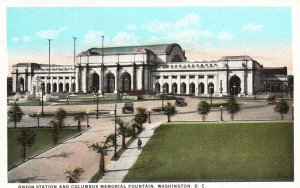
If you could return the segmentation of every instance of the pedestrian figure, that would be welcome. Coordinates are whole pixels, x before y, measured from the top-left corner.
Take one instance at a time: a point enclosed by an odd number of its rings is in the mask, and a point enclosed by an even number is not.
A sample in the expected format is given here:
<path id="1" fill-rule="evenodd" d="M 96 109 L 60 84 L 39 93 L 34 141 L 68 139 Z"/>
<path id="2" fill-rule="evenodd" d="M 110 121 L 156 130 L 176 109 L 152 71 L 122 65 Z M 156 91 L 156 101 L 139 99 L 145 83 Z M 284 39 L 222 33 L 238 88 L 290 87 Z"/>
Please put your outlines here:
<path id="1" fill-rule="evenodd" d="M 138 149 L 139 151 L 142 147 L 142 142 L 140 138 L 138 140 Z"/>

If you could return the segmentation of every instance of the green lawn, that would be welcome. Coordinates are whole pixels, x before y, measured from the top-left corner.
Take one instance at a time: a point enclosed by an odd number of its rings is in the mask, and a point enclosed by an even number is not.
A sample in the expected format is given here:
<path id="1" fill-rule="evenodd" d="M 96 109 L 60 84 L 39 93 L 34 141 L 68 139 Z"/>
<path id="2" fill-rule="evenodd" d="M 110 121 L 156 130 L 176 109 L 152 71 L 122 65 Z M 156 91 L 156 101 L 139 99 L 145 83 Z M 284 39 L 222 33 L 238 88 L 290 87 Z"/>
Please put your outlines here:
<path id="1" fill-rule="evenodd" d="M 27 147 L 26 154 L 26 156 L 29 156 L 46 147 L 52 145 L 52 129 L 48 128 L 29 128 L 32 130 L 37 134 L 36 139 L 34 145 L 31 147 Z M 21 147 L 16 140 L 17 137 L 20 133 L 21 128 L 17 128 L 15 129 L 9 128 L 8 131 L 8 166 L 10 166 L 14 164 L 20 160 L 21 152 Z M 59 131 L 59 139 L 61 140 L 71 136 L 77 133 L 77 129 L 74 127 L 66 127 Z"/>
<path id="2" fill-rule="evenodd" d="M 293 122 L 253 122 L 211 123 L 174 123 L 164 124 L 157 128 L 136 162 L 124 179 L 125 182 L 164 181 L 267 181 L 292 181 L 294 176 L 293 171 Z"/>

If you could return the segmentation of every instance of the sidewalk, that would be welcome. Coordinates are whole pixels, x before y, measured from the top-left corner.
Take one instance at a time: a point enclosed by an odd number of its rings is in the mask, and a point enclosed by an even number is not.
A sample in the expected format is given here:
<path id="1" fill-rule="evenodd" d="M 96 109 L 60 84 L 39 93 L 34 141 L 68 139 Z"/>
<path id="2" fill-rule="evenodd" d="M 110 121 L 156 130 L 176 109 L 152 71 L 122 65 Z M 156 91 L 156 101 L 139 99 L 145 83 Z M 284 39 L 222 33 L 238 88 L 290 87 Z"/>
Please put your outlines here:
<path id="1" fill-rule="evenodd" d="M 137 138 L 126 150 L 122 155 L 117 161 L 112 161 L 108 164 L 106 168 L 106 172 L 103 178 L 101 179 L 100 179 L 99 183 L 121 183 L 124 178 L 137 159 L 140 154 L 141 154 L 142 150 L 138 150 L 137 143 Z M 163 122 L 158 122 L 160 123 L 154 123 L 146 125 L 146 127 L 143 132 L 139 135 L 140 140 L 141 139 L 143 144 L 142 147 L 144 147 L 149 140 L 152 135 L 153 135 L 155 128 L 161 124 Z"/>

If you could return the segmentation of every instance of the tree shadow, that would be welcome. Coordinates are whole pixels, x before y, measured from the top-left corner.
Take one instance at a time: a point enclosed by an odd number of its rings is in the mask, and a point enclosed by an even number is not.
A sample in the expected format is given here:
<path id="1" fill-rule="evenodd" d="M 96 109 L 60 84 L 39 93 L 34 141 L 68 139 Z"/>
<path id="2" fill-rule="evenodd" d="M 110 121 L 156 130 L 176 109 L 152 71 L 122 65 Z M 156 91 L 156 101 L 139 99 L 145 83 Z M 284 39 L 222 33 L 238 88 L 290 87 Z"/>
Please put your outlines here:
<path id="1" fill-rule="evenodd" d="M 42 178 L 40 178 L 44 176 L 39 176 L 41 177 L 37 176 L 33 176 L 35 177 L 26 177 L 28 178 L 17 179 L 9 181 L 9 183 L 29 183 L 33 181 L 43 181 L 47 179 Z"/>
<path id="2" fill-rule="evenodd" d="M 70 158 L 70 155 L 74 154 L 72 153 L 74 152 L 70 153 L 62 152 L 62 153 L 54 155 L 52 155 L 44 157 L 37 157 L 32 159 L 43 159 L 44 158 L 48 159 L 53 158 L 61 158 L 59 157 L 66 158 Z"/>

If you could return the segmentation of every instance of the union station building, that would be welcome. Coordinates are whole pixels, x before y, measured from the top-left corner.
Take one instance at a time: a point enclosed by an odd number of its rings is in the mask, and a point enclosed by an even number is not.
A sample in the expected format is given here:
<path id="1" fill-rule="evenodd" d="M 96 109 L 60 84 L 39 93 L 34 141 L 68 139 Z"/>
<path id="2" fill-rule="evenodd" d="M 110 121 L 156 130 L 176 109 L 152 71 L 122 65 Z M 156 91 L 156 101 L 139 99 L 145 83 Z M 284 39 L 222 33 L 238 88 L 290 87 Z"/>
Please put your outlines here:
<path id="1" fill-rule="evenodd" d="M 58 92 L 79 93 L 99 92 L 100 93 L 127 93 L 134 90 L 140 90 L 150 94 L 160 92 L 171 93 L 181 95 L 207 96 L 211 94 L 216 97 L 226 95 L 252 96 L 264 92 L 282 92 L 287 90 L 287 67 L 265 67 L 257 61 L 246 55 L 240 56 L 225 56 L 216 61 L 188 61 L 184 51 L 179 44 L 173 43 L 170 44 L 134 46 L 99 48 L 92 48 L 82 52 L 76 56 L 76 65 L 69 65 L 49 64 L 29 63 L 19 63 L 14 65 L 12 73 L 13 77 L 13 92 L 27 92 L 34 95 L 40 94 L 42 90 L 48 93 Z"/>

